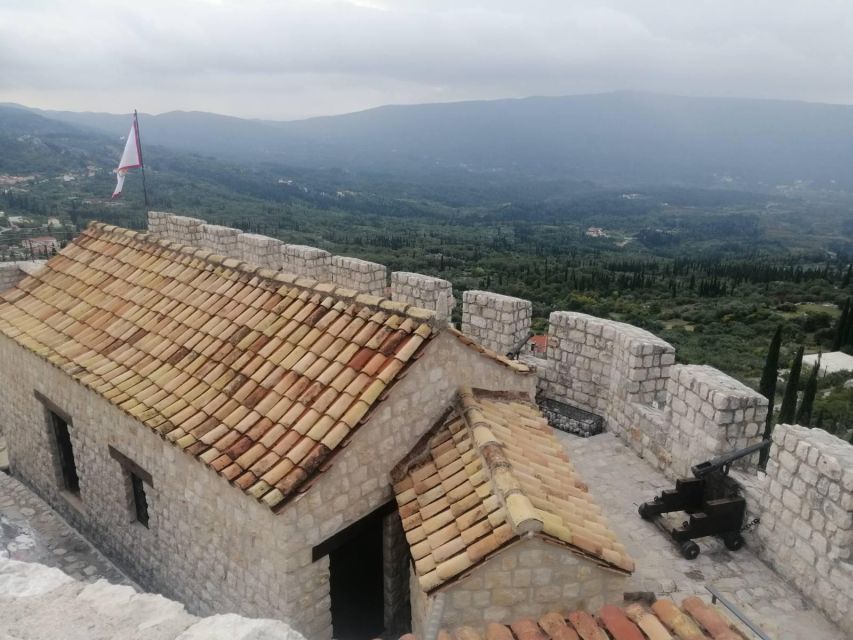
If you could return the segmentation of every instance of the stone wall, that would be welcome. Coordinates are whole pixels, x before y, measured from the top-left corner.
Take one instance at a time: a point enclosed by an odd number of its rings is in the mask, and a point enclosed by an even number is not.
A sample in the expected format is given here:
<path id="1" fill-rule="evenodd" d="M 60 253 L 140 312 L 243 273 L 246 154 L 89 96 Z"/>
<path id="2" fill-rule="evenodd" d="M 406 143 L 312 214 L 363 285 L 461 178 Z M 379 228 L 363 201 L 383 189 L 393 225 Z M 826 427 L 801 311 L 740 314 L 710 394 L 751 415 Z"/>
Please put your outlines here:
<path id="1" fill-rule="evenodd" d="M 384 595 L 384 615 L 385 631 L 400 635 L 407 631 L 411 620 L 410 616 L 408 578 L 410 553 L 399 514 L 396 510 L 383 519 L 383 530 L 382 543 Z"/>
<path id="2" fill-rule="evenodd" d="M 237 237 L 238 243 L 239 259 L 248 263 L 274 270 L 280 270 L 282 263 L 282 249 L 283 243 L 279 240 L 263 235 L 244 233 Z"/>
<path id="3" fill-rule="evenodd" d="M 445 331 L 432 339 L 423 354 L 394 386 L 393 391 L 351 441 L 334 459 L 331 468 L 321 475 L 314 486 L 293 507 L 290 515 L 297 528 L 290 535 L 306 543 L 299 579 L 305 590 L 302 620 L 291 624 L 310 638 L 328 638 L 331 634 L 328 557 L 311 563 L 310 548 L 328 538 L 346 526 L 394 499 L 388 476 L 391 468 L 412 450 L 424 433 L 432 427 L 454 400 L 459 387 L 464 384 L 492 390 L 514 390 L 533 394 L 535 390 L 535 375 L 521 375 L 513 369 L 462 345 L 457 338 Z"/>
<path id="4" fill-rule="evenodd" d="M 670 426 L 665 443 L 670 453 L 673 473 L 677 476 L 689 476 L 691 465 L 706 459 L 759 442 L 768 406 L 767 400 L 748 387 L 712 367 L 692 365 L 674 365 L 671 370 L 666 390 L 666 421 Z M 739 468 L 754 468 L 758 461 L 758 453 L 734 463 Z"/>
<path id="5" fill-rule="evenodd" d="M 202 236 L 201 247 L 211 251 L 216 254 L 229 257 L 236 257 L 240 252 L 238 241 L 243 232 L 237 229 L 216 225 L 204 224 L 202 227 Z"/>
<path id="6" fill-rule="evenodd" d="M 445 595 L 440 628 L 450 629 L 465 625 L 480 629 L 490 622 L 516 620 L 520 618 L 538 618 L 548 611 L 597 610 L 606 603 L 622 603 L 627 578 L 624 574 L 607 569 L 559 545 L 550 543 L 539 537 L 530 537 L 515 543 L 485 560 L 460 580 L 439 589 Z M 434 593 L 428 597 L 418 596 L 413 591 L 412 602 L 423 609 L 412 616 L 413 621 L 425 621 L 428 607 L 436 600 Z M 413 634 L 423 638 L 423 629 L 413 628 Z M 420 590 L 419 584 L 413 581 L 411 588 Z"/>
<path id="7" fill-rule="evenodd" d="M 339 286 L 369 293 L 373 295 L 386 297 L 387 279 L 387 268 L 383 265 L 355 258 L 340 256 L 332 256 L 330 268 L 330 281 Z"/>
<path id="8" fill-rule="evenodd" d="M 4 291 L 13 287 L 30 273 L 40 268 L 45 262 L 44 260 L 37 260 L 33 261 L 17 261 L 0 263 L 0 292 Z"/>
<path id="9" fill-rule="evenodd" d="M 330 281 L 331 254 L 324 250 L 309 246 L 290 244 L 283 244 L 282 249 L 282 270 L 322 282 Z"/>
<path id="10" fill-rule="evenodd" d="M 570 404 L 603 417 L 607 429 L 620 435 L 640 455 L 672 477 L 688 476 L 692 465 L 759 440 L 759 428 L 767 411 L 767 401 L 759 394 L 719 371 L 707 366 L 675 365 L 675 349 L 660 338 L 635 326 L 578 313 L 558 311 L 551 314 L 546 359 L 524 359 L 538 369 L 540 391 L 543 397 Z"/>
<path id="11" fill-rule="evenodd" d="M 304 495 L 277 514 L 232 487 L 218 475 L 52 365 L 9 340 L 0 337 L 0 359 L 6 373 L 0 385 L 0 422 L 6 429 L 12 471 L 144 587 L 185 603 L 194 614 L 235 612 L 245 616 L 282 618 L 307 637 L 322 640 L 331 637 L 328 555 L 314 561 L 312 548 L 393 499 L 389 470 L 404 457 L 447 408 L 461 384 L 533 393 L 536 379 L 469 349 L 446 331 L 435 337 L 365 424 Z M 37 390 L 74 420 L 70 433 L 80 481 L 79 498 L 63 491 L 53 432 L 49 429 L 45 407 L 33 393 Z M 150 518 L 148 529 L 135 520 L 128 497 L 129 476 L 120 464 L 108 453 L 110 445 L 151 474 L 154 485 L 145 487 Z"/>
<path id="12" fill-rule="evenodd" d="M 402 272 L 392 272 L 390 294 L 392 300 L 435 311 L 438 318 L 442 320 L 449 320 L 456 302 L 453 296 L 452 286 L 449 281 L 416 273 Z"/>
<path id="13" fill-rule="evenodd" d="M 202 246 L 204 234 L 202 228 L 207 223 L 200 219 L 163 212 L 149 211 L 148 216 L 148 232 L 156 236 L 184 244 L 198 247 Z"/>
<path id="14" fill-rule="evenodd" d="M 463 293 L 462 325 L 461 331 L 485 346 L 503 355 L 513 352 L 523 346 L 529 336 L 532 313 L 532 305 L 530 301 L 485 291 L 470 290 Z"/>
<path id="15" fill-rule="evenodd" d="M 792 580 L 798 588 L 847 633 L 853 636 L 853 503 L 853 446 L 822 430 L 790 425 L 777 425 L 774 430 L 758 516 L 761 520 L 755 532 L 760 542 L 760 554 L 783 576 Z"/>
<path id="16" fill-rule="evenodd" d="M 767 405 L 761 396 L 724 374 L 709 367 L 674 367 L 675 349 L 669 344 L 639 327 L 578 313 L 558 311 L 551 314 L 546 359 L 522 357 L 537 369 L 542 397 L 567 404 L 602 416 L 608 429 L 624 437 L 637 453 L 671 476 L 688 475 L 691 465 L 756 441 Z M 200 225 L 202 240 L 213 246 L 212 235 L 223 255 L 381 296 L 386 294 L 386 268 L 382 265 L 353 258 L 332 255 L 314 247 L 282 244 L 279 240 L 253 234 L 225 234 L 220 226 Z M 462 331 L 485 346 L 503 354 L 515 351 L 529 335 L 532 306 L 528 301 L 483 291 L 463 292 Z M 441 321 L 449 318 L 454 302 L 451 284 L 445 280 L 414 273 L 394 272 L 391 276 L 391 299 L 433 310 Z M 190 244 L 200 220 L 151 211 L 150 226 L 160 235 Z"/>

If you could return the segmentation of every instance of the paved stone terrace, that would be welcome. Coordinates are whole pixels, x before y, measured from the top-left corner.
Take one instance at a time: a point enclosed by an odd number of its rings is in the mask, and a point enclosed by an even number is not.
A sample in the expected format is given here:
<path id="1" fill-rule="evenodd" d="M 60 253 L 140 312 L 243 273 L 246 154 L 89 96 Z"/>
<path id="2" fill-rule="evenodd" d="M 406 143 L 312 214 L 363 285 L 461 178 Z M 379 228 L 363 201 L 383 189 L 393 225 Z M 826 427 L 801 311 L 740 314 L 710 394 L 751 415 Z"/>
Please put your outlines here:
<path id="1" fill-rule="evenodd" d="M 68 524 L 41 499 L 16 479 L 4 473 L 0 473 L 0 557 L 26 562 L 38 563 L 61 570 L 76 580 L 89 583 L 103 578 L 114 584 L 127 585 L 139 590 L 138 586 L 128 578 Z"/>
<path id="2" fill-rule="evenodd" d="M 697 540 L 701 550 L 699 557 L 691 561 L 684 559 L 673 543 L 652 523 L 643 521 L 636 512 L 639 504 L 654 497 L 662 489 L 673 488 L 674 484 L 633 453 L 623 442 L 610 432 L 586 438 L 560 433 L 558 437 L 562 440 L 577 471 L 602 509 L 612 528 L 636 562 L 637 568 L 628 590 L 648 591 L 680 601 L 684 597 L 695 594 L 708 598 L 707 585 L 714 586 L 728 599 L 740 607 L 753 622 L 761 626 L 769 636 L 778 640 L 845 640 L 845 635 L 788 583 L 760 560 L 748 547 L 730 553 L 716 537 Z"/>

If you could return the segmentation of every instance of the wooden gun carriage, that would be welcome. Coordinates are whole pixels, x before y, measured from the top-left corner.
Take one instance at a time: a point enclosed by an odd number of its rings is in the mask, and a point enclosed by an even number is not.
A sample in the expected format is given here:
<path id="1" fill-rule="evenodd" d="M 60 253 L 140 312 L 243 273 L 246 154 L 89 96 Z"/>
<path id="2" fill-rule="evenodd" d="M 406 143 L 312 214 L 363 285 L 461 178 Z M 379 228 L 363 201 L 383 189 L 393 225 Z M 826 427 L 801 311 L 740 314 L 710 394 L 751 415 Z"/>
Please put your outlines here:
<path id="1" fill-rule="evenodd" d="M 740 486 L 728 474 L 731 464 L 737 460 L 755 453 L 770 445 L 770 441 L 766 440 L 739 450 L 733 451 L 692 467 L 694 478 L 678 479 L 674 489 L 665 490 L 651 501 L 639 505 L 639 514 L 643 519 L 653 521 L 678 545 L 683 556 L 688 559 L 695 559 L 701 551 L 693 539 L 714 535 L 721 537 L 727 549 L 734 551 L 739 549 L 745 544 L 741 534 L 746 508 L 746 502 L 740 491 Z M 679 511 L 686 512 L 690 519 L 674 527 L 663 521 L 661 515 Z"/>

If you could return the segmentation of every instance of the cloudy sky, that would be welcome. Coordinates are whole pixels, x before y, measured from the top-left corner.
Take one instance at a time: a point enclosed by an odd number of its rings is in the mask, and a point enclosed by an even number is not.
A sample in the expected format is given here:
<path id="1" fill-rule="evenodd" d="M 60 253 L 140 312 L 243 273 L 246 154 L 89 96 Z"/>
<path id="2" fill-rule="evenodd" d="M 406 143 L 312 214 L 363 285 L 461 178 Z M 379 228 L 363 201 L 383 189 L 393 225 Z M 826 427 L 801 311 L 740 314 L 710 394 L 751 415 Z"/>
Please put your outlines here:
<path id="1" fill-rule="evenodd" d="M 797 99 L 853 104 L 853 2 L 846 0 L 272 0 L 140 0 L 133 2 L 86 0 L 0 0 L 0 99 L 44 108 L 125 112 L 133 108 L 153 113 L 175 110 L 204 110 L 247 117 L 285 119 L 346 112 L 383 104 L 581 93 L 631 89 L 693 95 L 738 96 Z"/>

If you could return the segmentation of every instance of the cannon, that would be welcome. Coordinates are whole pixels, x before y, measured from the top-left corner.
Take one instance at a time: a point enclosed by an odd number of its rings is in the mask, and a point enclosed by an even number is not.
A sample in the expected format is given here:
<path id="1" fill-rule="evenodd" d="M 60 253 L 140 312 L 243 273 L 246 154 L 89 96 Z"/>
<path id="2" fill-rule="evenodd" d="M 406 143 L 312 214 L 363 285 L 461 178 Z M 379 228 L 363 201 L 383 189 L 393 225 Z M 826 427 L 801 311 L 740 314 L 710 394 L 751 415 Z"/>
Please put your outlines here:
<path id="1" fill-rule="evenodd" d="M 665 490 L 651 501 L 645 502 L 638 507 L 639 515 L 645 520 L 653 521 L 675 542 L 684 557 L 691 560 L 697 557 L 700 550 L 694 539 L 714 535 L 720 537 L 728 550 L 736 551 L 745 544 L 741 533 L 746 507 L 746 502 L 740 491 L 739 484 L 727 475 L 733 462 L 762 450 L 770 445 L 771 440 L 765 440 L 747 447 L 730 452 L 692 467 L 693 478 L 677 479 L 675 489 Z M 680 511 L 686 512 L 690 518 L 679 526 L 673 526 L 665 522 L 661 515 Z"/>

